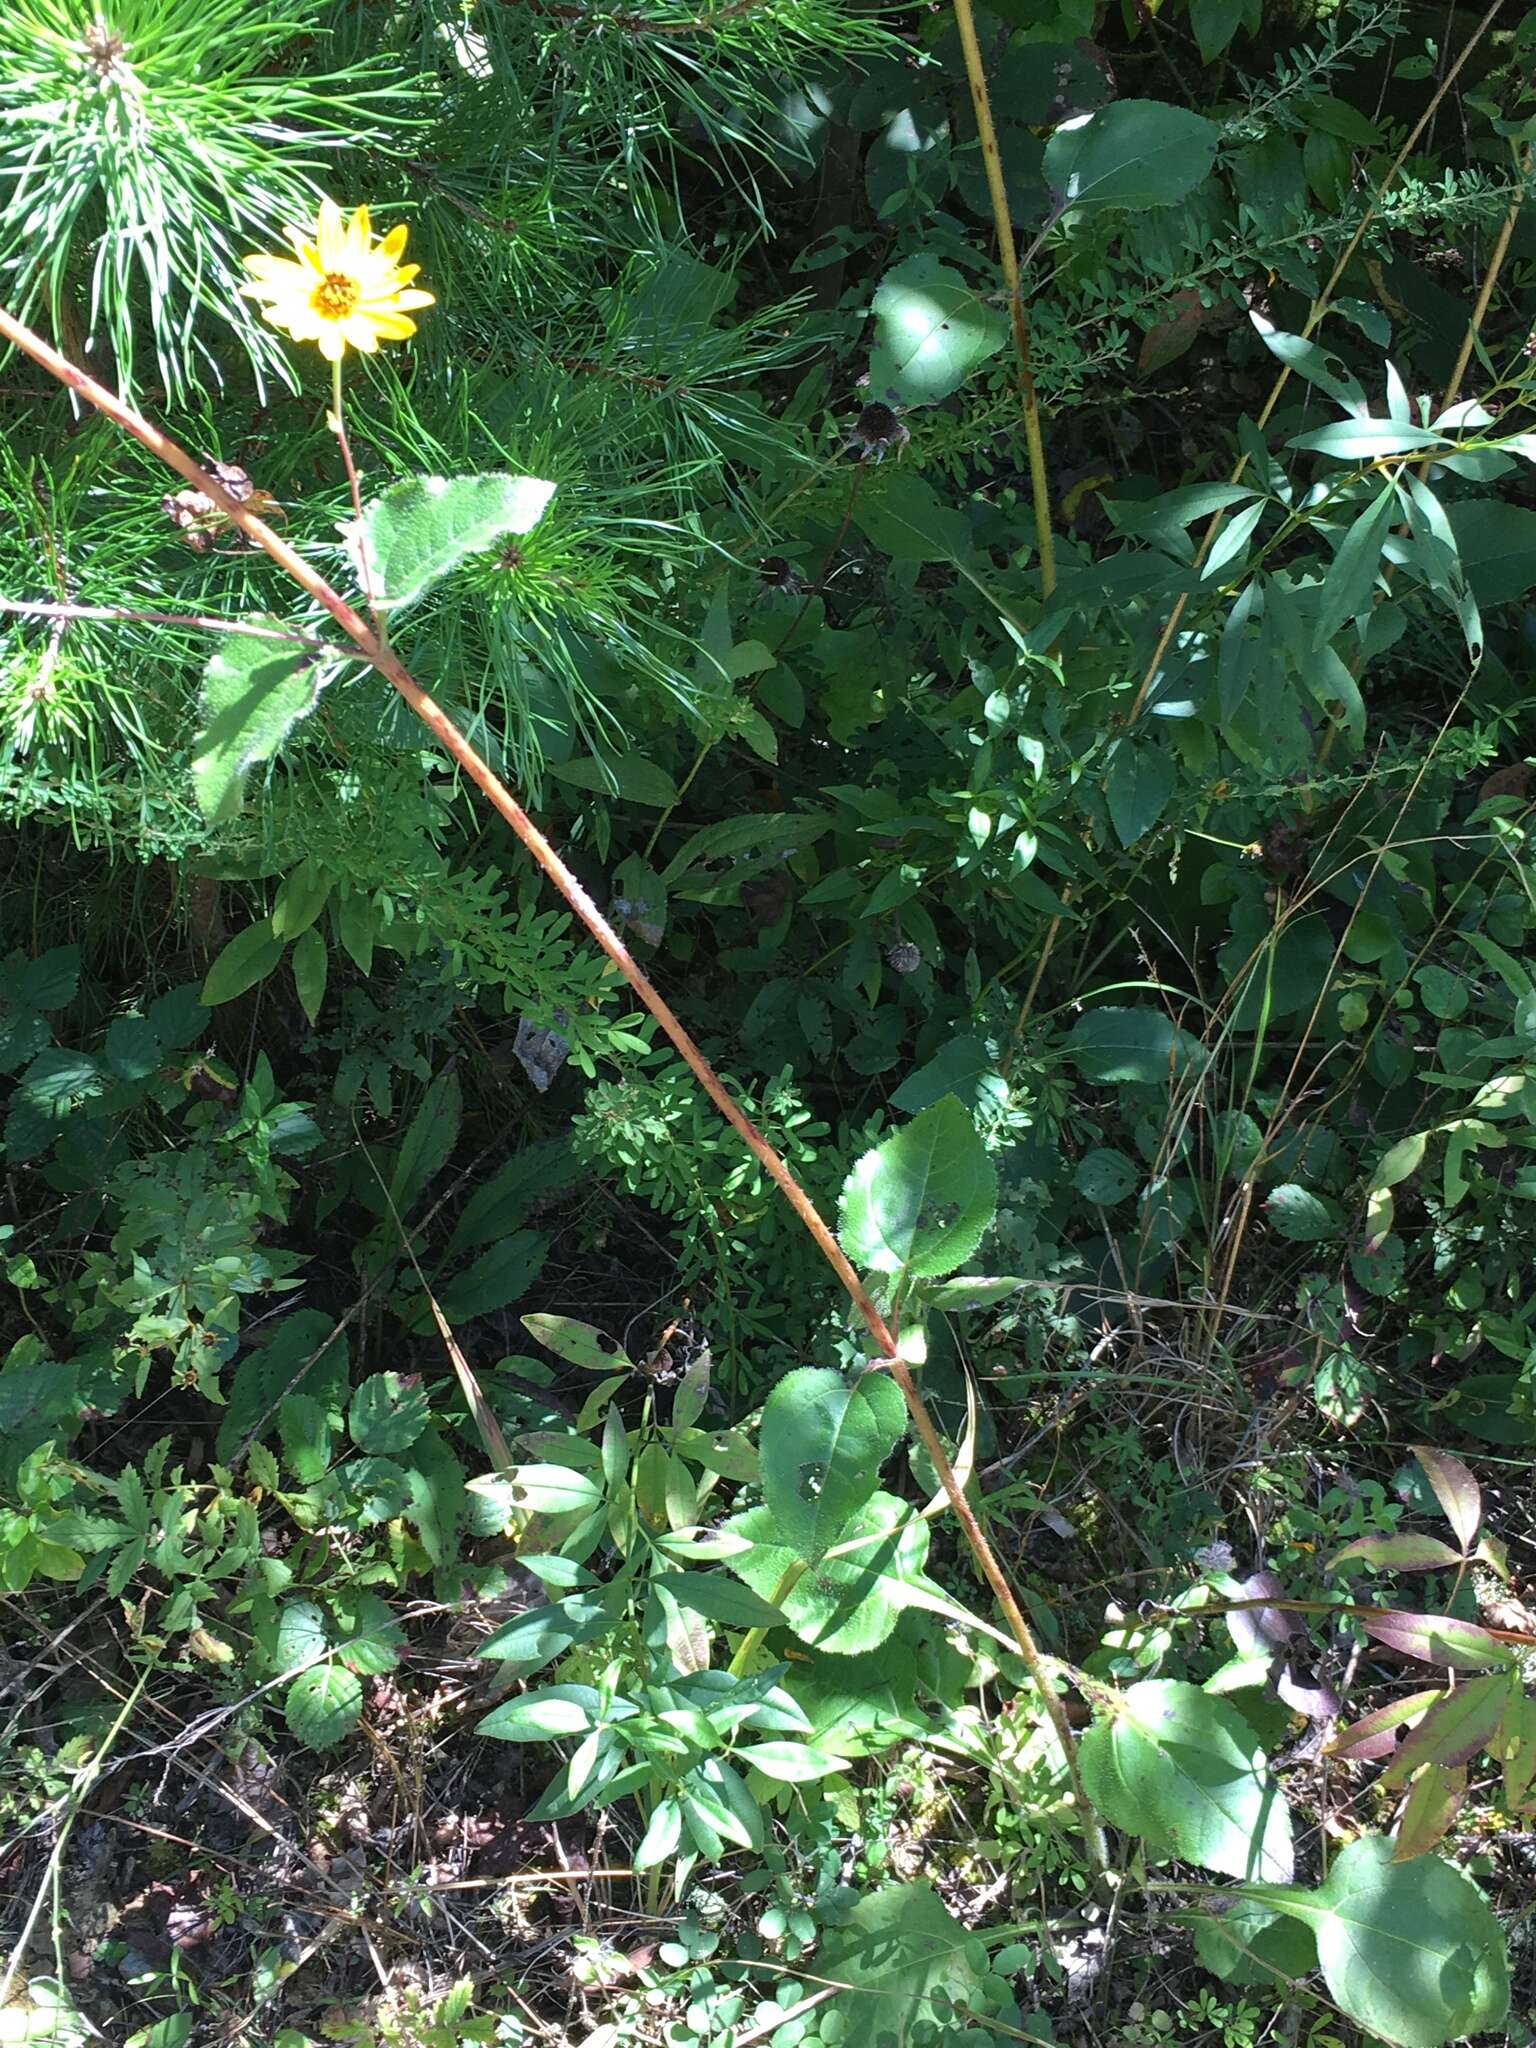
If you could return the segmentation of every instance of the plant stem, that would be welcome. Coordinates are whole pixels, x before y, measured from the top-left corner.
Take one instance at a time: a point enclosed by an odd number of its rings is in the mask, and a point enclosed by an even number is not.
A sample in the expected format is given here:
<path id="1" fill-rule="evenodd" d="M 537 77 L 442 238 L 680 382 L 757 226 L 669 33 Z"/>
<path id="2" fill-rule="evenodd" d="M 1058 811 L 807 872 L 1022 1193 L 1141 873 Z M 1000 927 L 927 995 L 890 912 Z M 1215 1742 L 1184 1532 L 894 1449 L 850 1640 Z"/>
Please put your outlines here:
<path id="1" fill-rule="evenodd" d="M 129 608 L 15 600 L 0 597 L 0 613 L 62 621 L 99 621 L 111 623 L 141 623 L 174 626 L 288 642 L 318 649 L 322 642 L 296 629 L 269 627 L 242 620 L 231 620 L 209 615 L 148 611 Z"/>
<path id="2" fill-rule="evenodd" d="M 702 1051 L 555 848 L 456 725 L 420 686 L 385 641 L 301 554 L 201 468 L 182 446 L 75 365 L 1 307 L 0 334 L 209 497 L 304 590 L 327 610 L 374 668 L 385 677 L 506 822 L 662 1028 L 710 1100 L 769 1174 L 833 1271 L 870 1333 L 880 1364 L 895 1380 L 973 1555 L 998 1601 L 1060 1746 L 1091 1865 L 1100 1876 L 1109 1868 L 1104 1831 L 1082 1785 L 1075 1738 L 1055 1682 L 1055 1667 L 1039 1647 L 1004 1571 L 961 1485 L 894 1333 L 793 1170 L 745 1114 Z"/>
<path id="3" fill-rule="evenodd" d="M 1482 281 L 1456 360 L 1438 409 L 1442 414 L 1455 405 L 1460 395 L 1461 385 L 1484 321 L 1526 197 L 1526 184 L 1532 169 L 1532 149 L 1528 145 L 1516 151 L 1516 169 L 1519 183 L 1489 258 Z M 1421 467 L 1426 470 L 1433 465 L 1427 460 Z"/>
<path id="4" fill-rule="evenodd" d="M 66 1797 L 64 1814 L 58 1825 L 43 1878 L 24 1923 L 16 1939 L 0 1985 L 0 2007 L 8 2004 L 17 1972 L 21 1966 L 46 1899 L 55 1902 L 54 1929 L 56 1947 L 62 1919 L 60 1903 L 60 1874 L 72 1830 L 118 1739 L 127 1724 L 149 1680 L 154 1664 L 146 1664 L 97 1751 L 80 1768 Z"/>
<path id="5" fill-rule="evenodd" d="M 370 621 L 375 635 L 382 643 L 386 637 L 376 608 L 363 528 L 363 512 L 359 481 L 344 418 L 342 358 L 337 357 L 332 366 L 332 426 L 338 440 L 350 488 L 355 520 L 355 550 Z"/>
<path id="6" fill-rule="evenodd" d="M 975 115 L 1006 292 L 1016 355 L 1043 596 L 1050 599 L 1056 584 L 1055 552 L 1042 422 L 1033 368 L 1031 331 L 1023 300 L 1021 278 L 998 141 L 971 0 L 952 0 Z"/>

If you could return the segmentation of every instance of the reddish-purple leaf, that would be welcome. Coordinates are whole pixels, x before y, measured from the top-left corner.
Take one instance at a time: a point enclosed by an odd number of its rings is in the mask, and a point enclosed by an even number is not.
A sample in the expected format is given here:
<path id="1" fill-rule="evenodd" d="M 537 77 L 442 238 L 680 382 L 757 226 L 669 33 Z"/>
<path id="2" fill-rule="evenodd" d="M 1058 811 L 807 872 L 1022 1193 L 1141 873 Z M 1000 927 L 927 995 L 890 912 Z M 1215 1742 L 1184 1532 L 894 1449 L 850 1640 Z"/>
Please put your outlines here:
<path id="1" fill-rule="evenodd" d="M 1362 1760 L 1376 1760 L 1391 1754 L 1395 1748 L 1403 1725 L 1447 1696 L 1436 1688 L 1414 1693 L 1373 1712 L 1349 1728 L 1341 1731 L 1325 1747 L 1324 1754 L 1350 1756 Z"/>
<path id="2" fill-rule="evenodd" d="M 1227 1627 L 1238 1650 L 1245 1656 L 1273 1655 L 1284 1648 L 1301 1626 L 1296 1617 L 1283 1608 L 1264 1605 L 1236 1609 L 1226 1614 Z M 1261 1569 L 1239 1583 L 1239 1592 L 1243 1598 L 1251 1600 L 1285 1599 L 1285 1586 L 1273 1572 Z"/>
<path id="3" fill-rule="evenodd" d="M 1303 1670 L 1299 1673 L 1290 1662 L 1285 1662 L 1275 1680 L 1276 1693 L 1283 1703 L 1310 1720 L 1331 1720 L 1341 1712 L 1341 1703 L 1336 1693 L 1326 1684 L 1304 1682 L 1311 1674 Z"/>
<path id="4" fill-rule="evenodd" d="M 1368 1635 L 1405 1655 L 1442 1667 L 1474 1670 L 1510 1666 L 1514 1652 L 1483 1627 L 1449 1616 L 1414 1614 L 1393 1610 L 1360 1610 L 1359 1617 Z"/>
<path id="5" fill-rule="evenodd" d="M 1481 1497 L 1478 1483 L 1468 1467 L 1453 1455 L 1433 1447 L 1415 1446 L 1414 1453 L 1464 1550 L 1470 1550 L 1475 1541 L 1481 1518 Z"/>
<path id="6" fill-rule="evenodd" d="M 1353 1557 L 1362 1557 L 1379 1569 L 1412 1572 L 1459 1567 L 1464 1561 L 1462 1555 L 1438 1539 L 1425 1534 L 1407 1533 L 1362 1536 L 1341 1549 L 1329 1562 L 1328 1569 L 1335 1569 L 1341 1561 Z"/>
<path id="7" fill-rule="evenodd" d="M 1384 1786 L 1400 1786 L 1424 1763 L 1453 1767 L 1463 1764 L 1493 1740 L 1511 1696 L 1511 1676 L 1506 1672 L 1467 1681 L 1432 1707 L 1407 1737 L 1381 1780 Z"/>
<path id="8" fill-rule="evenodd" d="M 1402 1863 L 1429 1852 L 1441 1841 L 1453 1821 L 1466 1793 L 1467 1775 L 1465 1768 L 1429 1765 L 1414 1782 L 1398 1827 L 1392 1862 Z"/>

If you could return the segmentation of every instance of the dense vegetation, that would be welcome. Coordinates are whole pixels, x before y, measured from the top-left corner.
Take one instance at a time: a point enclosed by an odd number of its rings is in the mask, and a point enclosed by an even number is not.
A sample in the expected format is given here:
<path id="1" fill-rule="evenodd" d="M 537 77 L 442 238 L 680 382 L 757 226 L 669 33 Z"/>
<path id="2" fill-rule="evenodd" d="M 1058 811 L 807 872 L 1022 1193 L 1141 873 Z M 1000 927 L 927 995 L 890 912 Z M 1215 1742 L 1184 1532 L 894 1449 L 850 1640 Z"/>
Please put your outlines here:
<path id="1" fill-rule="evenodd" d="M 883 10 L 850 0 L 9 0 L 0 14 L 0 895 L 4 1326 L 0 1334 L 0 2042 L 164 2048 L 533 2048 L 995 2048 L 1014 2041 L 1424 2047 L 1536 2025 L 1536 1620 L 1522 1593 L 1536 1567 L 1536 861 L 1531 853 L 1536 344 L 1536 17 L 1359 0 L 1011 0 Z"/>

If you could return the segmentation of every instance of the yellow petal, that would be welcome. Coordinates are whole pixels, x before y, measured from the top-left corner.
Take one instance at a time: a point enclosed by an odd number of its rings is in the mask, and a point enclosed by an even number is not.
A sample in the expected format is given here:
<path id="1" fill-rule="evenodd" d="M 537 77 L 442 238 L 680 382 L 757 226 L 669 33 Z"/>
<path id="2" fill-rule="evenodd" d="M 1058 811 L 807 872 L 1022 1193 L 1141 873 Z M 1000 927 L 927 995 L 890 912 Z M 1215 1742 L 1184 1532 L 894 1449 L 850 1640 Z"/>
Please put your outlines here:
<path id="1" fill-rule="evenodd" d="M 346 239 L 339 210 L 333 201 L 326 197 L 320 204 L 316 241 L 318 256 L 317 268 L 326 273 L 338 271 L 344 262 Z"/>
<path id="2" fill-rule="evenodd" d="M 309 274 L 303 266 L 285 258 L 257 253 L 243 259 L 243 266 L 251 275 L 273 287 L 284 289 L 307 290 L 309 286 Z"/>
<path id="3" fill-rule="evenodd" d="M 354 211 L 349 231 L 355 244 L 366 250 L 372 237 L 371 222 L 369 211 L 365 205 L 360 205 Z"/>
<path id="4" fill-rule="evenodd" d="M 405 339 L 416 332 L 416 323 L 401 313 L 369 309 L 364 316 L 378 336 L 392 340 Z"/>
<path id="5" fill-rule="evenodd" d="M 294 335 L 296 339 L 317 338 L 320 350 L 324 358 L 332 363 L 341 361 L 345 354 L 348 338 L 340 324 L 327 322 L 316 337 Z"/>
<path id="6" fill-rule="evenodd" d="M 356 348 L 362 353 L 373 353 L 377 351 L 378 338 L 369 319 L 361 314 L 354 314 L 340 325 L 340 331 L 346 343 Z"/>
<path id="7" fill-rule="evenodd" d="M 406 246 L 408 231 L 406 225 L 401 224 L 389 231 L 382 241 L 380 253 L 391 261 L 397 259 Z"/>
<path id="8" fill-rule="evenodd" d="M 394 309 L 402 312 L 417 309 L 435 304 L 434 294 L 418 289 L 406 289 L 395 294 L 392 302 Z"/>

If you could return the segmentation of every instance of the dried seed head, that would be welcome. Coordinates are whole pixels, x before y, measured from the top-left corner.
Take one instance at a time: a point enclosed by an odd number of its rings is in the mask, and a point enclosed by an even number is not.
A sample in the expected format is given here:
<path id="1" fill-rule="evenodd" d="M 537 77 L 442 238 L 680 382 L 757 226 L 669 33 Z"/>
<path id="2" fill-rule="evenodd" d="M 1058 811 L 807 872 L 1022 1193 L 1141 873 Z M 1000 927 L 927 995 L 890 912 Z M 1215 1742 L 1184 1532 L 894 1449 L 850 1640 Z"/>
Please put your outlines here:
<path id="1" fill-rule="evenodd" d="M 875 400 L 863 408 L 848 438 L 846 452 L 857 455 L 861 461 L 873 458 L 877 463 L 891 450 L 900 452 L 910 440 L 910 432 L 892 406 Z"/>
<path id="2" fill-rule="evenodd" d="M 887 962 L 896 973 L 906 975 L 913 973 L 922 963 L 922 956 L 918 947 L 910 941 L 899 941 L 888 947 L 885 955 Z"/>
<path id="3" fill-rule="evenodd" d="M 103 16 L 99 13 L 82 35 L 80 45 L 87 65 L 104 85 L 112 81 L 122 82 L 131 69 L 126 62 L 127 45 L 123 37 L 110 27 Z"/>

